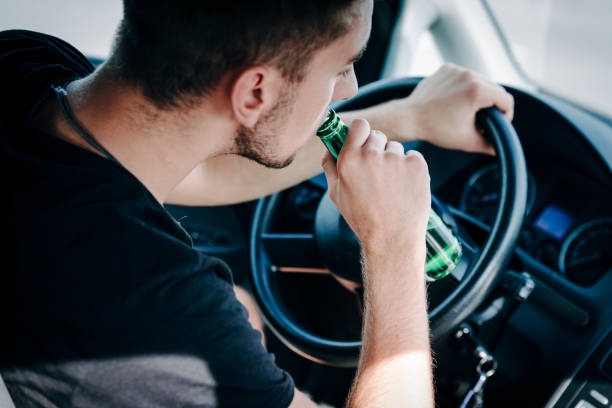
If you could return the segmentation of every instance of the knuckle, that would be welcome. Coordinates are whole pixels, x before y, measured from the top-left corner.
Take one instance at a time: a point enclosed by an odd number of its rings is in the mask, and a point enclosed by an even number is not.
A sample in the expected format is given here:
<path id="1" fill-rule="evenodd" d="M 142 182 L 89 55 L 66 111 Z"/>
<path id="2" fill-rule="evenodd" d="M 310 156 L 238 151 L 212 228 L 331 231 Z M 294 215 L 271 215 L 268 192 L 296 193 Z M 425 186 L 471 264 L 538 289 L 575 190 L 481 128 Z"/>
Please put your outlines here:
<path id="1" fill-rule="evenodd" d="M 350 174 L 354 166 L 354 161 L 355 161 L 352 156 L 345 156 L 344 155 L 343 160 L 339 160 L 337 163 L 337 169 L 338 175 L 341 180 L 345 180 L 347 174 Z"/>
<path id="2" fill-rule="evenodd" d="M 449 62 L 445 62 L 442 66 L 441 69 L 447 71 L 457 70 L 458 68 L 458 66 L 453 63 Z"/>
<path id="3" fill-rule="evenodd" d="M 408 150 L 410 151 L 406 152 L 406 158 L 410 159 L 408 160 L 413 160 L 417 161 L 421 160 L 424 161 L 424 157 L 423 156 L 419 151 L 415 150 Z"/>
<path id="4" fill-rule="evenodd" d="M 387 145 L 388 149 L 389 148 L 400 150 L 400 149 L 403 150 L 403 148 L 402 144 L 396 141 L 389 141 Z"/>
<path id="5" fill-rule="evenodd" d="M 372 130 L 370 136 L 371 137 L 377 141 L 380 141 L 386 143 L 388 139 L 387 140 L 387 136 L 382 132 L 377 130 Z"/>
<path id="6" fill-rule="evenodd" d="M 361 134 L 365 133 L 365 134 L 369 133 L 369 123 L 364 119 L 358 118 L 354 120 L 353 120 L 350 127 L 349 131 L 349 135 L 350 133 Z"/>
<path id="7" fill-rule="evenodd" d="M 401 152 L 404 153 L 404 147 L 401 143 L 391 140 L 387 142 L 387 145 L 386 150 L 392 153 L 397 153 Z"/>
<path id="8" fill-rule="evenodd" d="M 363 150 L 362 154 L 364 159 L 369 161 L 377 159 L 379 157 L 380 153 L 376 148 L 372 147 L 367 147 Z"/>
<path id="9" fill-rule="evenodd" d="M 478 98 L 479 95 L 481 90 L 481 84 L 476 80 L 471 80 L 467 85 L 465 91 L 468 98 L 473 99 L 471 100 Z"/>
<path id="10" fill-rule="evenodd" d="M 411 150 L 406 154 L 406 158 L 411 167 L 413 167 L 412 171 L 421 171 L 428 172 L 428 166 L 426 161 L 424 157 L 421 153 L 417 151 Z"/>
<path id="11" fill-rule="evenodd" d="M 473 82 L 476 78 L 476 74 L 472 71 L 465 69 L 463 71 L 462 69 L 459 75 L 459 79 L 463 81 L 469 82 Z"/>
<path id="12" fill-rule="evenodd" d="M 339 172 L 338 177 L 338 179 L 341 184 L 341 185 L 345 185 L 350 182 L 350 176 L 351 172 L 346 172 L 346 171 L 344 172 Z"/>
<path id="13" fill-rule="evenodd" d="M 385 159 L 392 163 L 398 164 L 402 163 L 404 159 L 403 155 L 398 151 L 386 151 L 385 154 Z"/>

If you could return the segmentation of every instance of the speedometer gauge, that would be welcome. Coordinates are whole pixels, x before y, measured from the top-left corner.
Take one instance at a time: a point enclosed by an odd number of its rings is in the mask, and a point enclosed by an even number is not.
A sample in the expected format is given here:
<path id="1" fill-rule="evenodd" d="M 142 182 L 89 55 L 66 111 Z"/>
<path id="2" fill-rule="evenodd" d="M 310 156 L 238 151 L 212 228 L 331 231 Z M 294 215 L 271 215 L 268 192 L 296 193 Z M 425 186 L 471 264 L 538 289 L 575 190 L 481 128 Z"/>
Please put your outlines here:
<path id="1" fill-rule="evenodd" d="M 559 268 L 569 279 L 578 284 L 586 286 L 595 283 L 603 274 L 612 269 L 612 218 L 601 218 L 586 223 L 573 230 L 564 241 L 559 257 Z"/>
<path id="2" fill-rule="evenodd" d="M 484 167 L 475 172 L 467 182 L 463 190 L 459 204 L 460 209 L 489 225 L 493 223 L 498 209 L 501 189 L 501 173 L 498 164 L 492 164 Z M 528 173 L 528 193 L 526 210 L 526 214 L 529 214 L 535 202 L 536 190 L 535 181 L 531 173 Z"/>

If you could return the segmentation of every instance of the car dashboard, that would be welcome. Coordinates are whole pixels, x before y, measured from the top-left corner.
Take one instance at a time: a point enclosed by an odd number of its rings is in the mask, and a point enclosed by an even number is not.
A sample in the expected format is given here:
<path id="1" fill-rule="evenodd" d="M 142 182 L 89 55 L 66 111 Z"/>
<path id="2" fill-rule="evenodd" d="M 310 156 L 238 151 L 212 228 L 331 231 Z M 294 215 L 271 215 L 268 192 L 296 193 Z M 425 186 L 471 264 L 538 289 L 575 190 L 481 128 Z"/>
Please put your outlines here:
<path id="1" fill-rule="evenodd" d="M 528 171 L 528 194 L 525 218 L 517 244 L 515 256 L 508 266 L 509 273 L 518 273 L 531 277 L 537 286 L 530 297 L 513 310 L 499 330 L 501 334 L 491 344 L 499 361 L 500 378 L 491 385 L 496 396 L 489 397 L 494 406 L 527 406 L 572 407 L 584 400 L 597 408 L 599 401 L 590 394 L 611 399 L 612 375 L 602 367 L 609 365 L 610 344 L 609 333 L 612 323 L 612 238 L 612 129 L 579 109 L 549 96 L 538 96 L 509 88 L 515 99 L 516 110 L 513 123 L 523 145 Z M 495 219 L 500 192 L 501 176 L 494 158 L 481 155 L 447 151 L 428 145 L 415 144 L 409 147 L 420 149 L 430 163 L 433 193 L 452 209 L 456 217 L 485 233 L 489 231 Z M 589 364 L 595 368 L 584 374 Z M 446 164 L 442 168 L 436 161 Z"/>
<path id="2" fill-rule="evenodd" d="M 534 260 L 579 286 L 589 287 L 597 283 L 609 269 L 612 262 L 609 246 L 612 241 L 612 198 L 606 188 L 587 174 L 569 168 L 560 161 L 529 157 L 528 194 L 524 223 L 516 246 Z M 455 182 L 462 187 L 458 198 L 456 189 L 452 190 L 450 199 L 457 208 L 487 226 L 491 226 L 495 218 L 500 196 L 499 188 L 501 181 L 501 174 L 496 163 L 478 163 L 475 170 L 468 169 L 469 175 L 466 180 L 465 172 L 459 175 Z"/>

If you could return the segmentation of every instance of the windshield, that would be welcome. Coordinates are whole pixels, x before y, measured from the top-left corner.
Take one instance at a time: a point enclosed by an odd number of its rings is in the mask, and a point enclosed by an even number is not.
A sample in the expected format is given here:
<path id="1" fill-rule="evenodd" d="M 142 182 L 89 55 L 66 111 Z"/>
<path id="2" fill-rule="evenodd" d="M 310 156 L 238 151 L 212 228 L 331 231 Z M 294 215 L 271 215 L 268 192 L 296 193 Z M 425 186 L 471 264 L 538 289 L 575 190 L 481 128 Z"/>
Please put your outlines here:
<path id="1" fill-rule="evenodd" d="M 519 70 L 540 89 L 559 96 L 607 118 L 612 118 L 612 15 L 612 0 L 484 0 L 497 24 Z"/>

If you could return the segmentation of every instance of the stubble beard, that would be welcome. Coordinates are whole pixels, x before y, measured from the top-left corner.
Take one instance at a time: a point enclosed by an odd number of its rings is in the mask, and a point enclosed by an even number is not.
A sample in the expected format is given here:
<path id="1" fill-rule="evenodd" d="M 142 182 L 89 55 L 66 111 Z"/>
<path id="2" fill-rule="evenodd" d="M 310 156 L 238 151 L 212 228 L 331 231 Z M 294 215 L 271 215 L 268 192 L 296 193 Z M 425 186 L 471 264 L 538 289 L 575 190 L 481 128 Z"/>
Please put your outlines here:
<path id="1" fill-rule="evenodd" d="M 293 109 L 293 93 L 291 89 L 287 89 L 279 96 L 278 100 L 273 107 L 263 114 L 253 128 L 248 128 L 241 125 L 236 132 L 234 140 L 235 148 L 234 153 L 256 162 L 266 167 L 271 168 L 280 169 L 289 166 L 295 158 L 296 154 L 292 154 L 289 158 L 279 158 L 274 155 L 274 147 L 280 143 L 280 139 L 279 134 L 284 121 L 291 113 Z"/>

